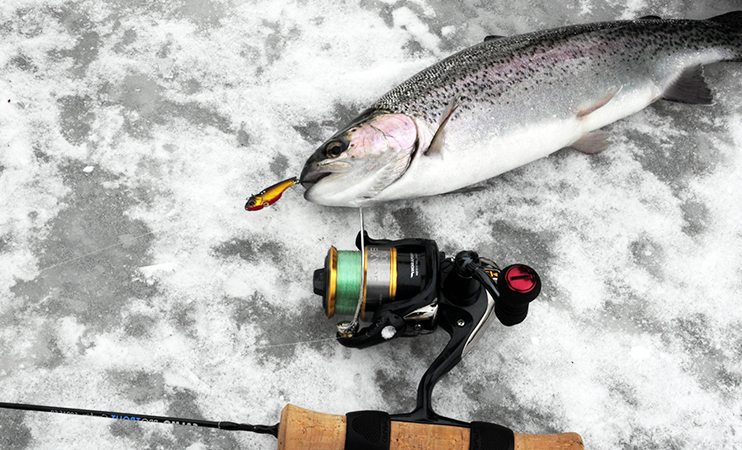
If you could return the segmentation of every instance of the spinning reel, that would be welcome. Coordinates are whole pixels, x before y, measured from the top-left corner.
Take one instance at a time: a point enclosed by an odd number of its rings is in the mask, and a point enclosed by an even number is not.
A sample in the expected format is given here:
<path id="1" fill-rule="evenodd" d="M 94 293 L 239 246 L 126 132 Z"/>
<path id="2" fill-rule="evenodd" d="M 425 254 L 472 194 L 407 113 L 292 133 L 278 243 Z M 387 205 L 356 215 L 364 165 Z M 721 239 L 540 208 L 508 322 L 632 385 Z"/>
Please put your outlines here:
<path id="1" fill-rule="evenodd" d="M 517 264 L 500 269 L 494 262 L 471 251 L 461 251 L 454 257 L 446 257 L 432 240 L 419 239 L 385 240 L 371 239 L 362 228 L 356 239 L 357 251 L 339 251 L 334 247 L 330 248 L 323 268 L 314 271 L 314 292 L 323 297 L 323 306 L 328 316 L 352 314 L 352 321 L 338 323 L 337 340 L 346 347 L 366 348 L 399 337 L 409 337 L 434 332 L 439 326 L 451 336 L 448 343 L 423 376 L 418 387 L 417 406 L 411 413 L 391 416 L 394 421 L 462 426 L 470 424 L 437 415 L 432 408 L 431 395 L 436 382 L 457 364 L 479 339 L 494 314 L 504 326 L 517 325 L 526 318 L 529 303 L 540 294 L 541 282 L 535 270 L 525 265 Z M 371 321 L 369 325 L 361 328 L 360 319 Z"/>

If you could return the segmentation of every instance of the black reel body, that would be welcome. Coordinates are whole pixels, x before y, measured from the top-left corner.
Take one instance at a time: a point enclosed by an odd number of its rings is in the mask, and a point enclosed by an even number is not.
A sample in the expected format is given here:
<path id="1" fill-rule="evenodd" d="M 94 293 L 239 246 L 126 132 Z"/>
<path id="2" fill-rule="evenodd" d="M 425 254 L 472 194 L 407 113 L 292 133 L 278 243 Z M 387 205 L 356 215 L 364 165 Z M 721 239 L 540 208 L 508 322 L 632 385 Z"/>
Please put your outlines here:
<path id="1" fill-rule="evenodd" d="M 418 387 L 417 406 L 411 413 L 392 416 L 393 420 L 463 426 L 464 422 L 439 416 L 432 410 L 431 395 L 438 380 L 455 366 L 472 347 L 489 323 L 493 313 L 506 327 L 518 324 L 526 318 L 529 303 L 540 294 L 541 281 L 534 269 L 521 264 L 512 265 L 500 270 L 494 262 L 469 251 L 460 252 L 452 258 L 439 251 L 435 241 L 422 239 L 384 240 L 371 239 L 364 231 L 357 236 L 356 245 L 361 251 L 362 241 L 367 251 L 339 252 L 332 246 L 322 268 L 314 272 L 314 292 L 323 297 L 323 304 L 328 316 L 354 314 L 354 321 L 339 323 L 337 339 L 343 346 L 364 348 L 402 336 L 408 337 L 433 332 L 439 326 L 452 336 L 448 343 L 423 376 Z M 364 327 L 358 325 L 358 318 L 368 319 L 369 312 L 371 324 Z"/>

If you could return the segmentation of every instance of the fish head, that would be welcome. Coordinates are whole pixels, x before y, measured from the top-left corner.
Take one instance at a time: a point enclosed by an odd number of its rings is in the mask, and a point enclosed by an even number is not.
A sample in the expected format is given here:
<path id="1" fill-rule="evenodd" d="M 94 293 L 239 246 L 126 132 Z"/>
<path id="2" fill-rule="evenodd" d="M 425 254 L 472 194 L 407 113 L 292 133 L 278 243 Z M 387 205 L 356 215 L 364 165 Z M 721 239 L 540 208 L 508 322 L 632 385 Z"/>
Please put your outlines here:
<path id="1" fill-rule="evenodd" d="M 306 199 L 315 203 L 331 206 L 358 206 L 374 203 L 374 196 L 395 182 L 406 172 L 416 151 L 418 140 L 417 126 L 414 120 L 408 115 L 368 109 L 349 125 L 321 145 L 307 161 L 301 174 L 300 181 L 307 190 L 304 195 Z"/>

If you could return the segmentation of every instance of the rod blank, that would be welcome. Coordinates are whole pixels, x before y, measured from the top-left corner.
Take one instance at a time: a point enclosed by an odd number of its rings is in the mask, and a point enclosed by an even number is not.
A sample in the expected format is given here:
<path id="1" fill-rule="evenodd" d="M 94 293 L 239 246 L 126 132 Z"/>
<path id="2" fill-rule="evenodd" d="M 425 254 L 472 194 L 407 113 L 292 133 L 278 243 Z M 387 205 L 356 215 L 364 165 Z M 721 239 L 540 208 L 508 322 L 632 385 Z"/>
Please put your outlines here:
<path id="1" fill-rule="evenodd" d="M 272 426 L 262 425 L 241 424 L 233 422 L 221 421 L 208 421 L 193 419 L 115 412 L 39 405 L 0 402 L 0 408 L 30 411 L 34 411 L 86 416 L 107 418 L 117 420 L 125 420 L 137 422 L 147 422 L 213 428 L 232 431 L 246 431 L 264 434 L 270 434 L 277 437 L 278 433 L 278 424 Z"/>

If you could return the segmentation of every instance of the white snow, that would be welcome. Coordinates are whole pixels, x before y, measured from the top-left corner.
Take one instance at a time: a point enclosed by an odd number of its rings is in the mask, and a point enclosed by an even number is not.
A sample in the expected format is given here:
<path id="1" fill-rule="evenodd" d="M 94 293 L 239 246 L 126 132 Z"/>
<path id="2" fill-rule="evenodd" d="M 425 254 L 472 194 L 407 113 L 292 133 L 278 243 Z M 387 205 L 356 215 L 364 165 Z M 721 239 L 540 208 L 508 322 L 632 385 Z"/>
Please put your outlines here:
<path id="1" fill-rule="evenodd" d="M 275 424 L 286 402 L 333 415 L 361 409 L 412 410 L 418 379 L 446 342 L 445 332 L 415 339 L 397 339 L 365 351 L 343 348 L 334 341 L 335 320 L 327 319 L 312 288 L 312 271 L 321 266 L 330 245 L 351 250 L 358 227 L 357 210 L 321 207 L 304 201 L 301 186 L 290 188 L 273 207 L 250 214 L 244 210 L 245 197 L 299 172 L 316 145 L 388 89 L 443 56 L 496 34 L 658 13 L 666 17 L 709 17 L 725 11 L 656 0 L 583 0 L 535 5 L 525 1 L 497 4 L 414 0 L 397 2 L 188 1 L 156 3 L 9 0 L 0 5 L 0 377 L 0 400 L 251 423 Z M 591 450 L 626 448 L 734 448 L 742 431 L 742 312 L 738 299 L 742 286 L 742 64 L 728 63 L 705 70 L 716 104 L 706 107 L 662 102 L 607 128 L 615 145 L 593 158 L 566 150 L 488 181 L 483 191 L 406 201 L 364 209 L 367 231 L 376 238 L 432 237 L 448 255 L 469 248 L 502 264 L 528 263 L 542 274 L 543 294 L 531 307 L 527 321 L 515 327 L 491 326 L 471 353 L 435 388 L 436 411 L 458 419 L 493 421 L 527 433 L 579 432 Z M 20 449 L 95 448 L 276 448 L 273 437 L 0 410 L 0 447 Z"/>

